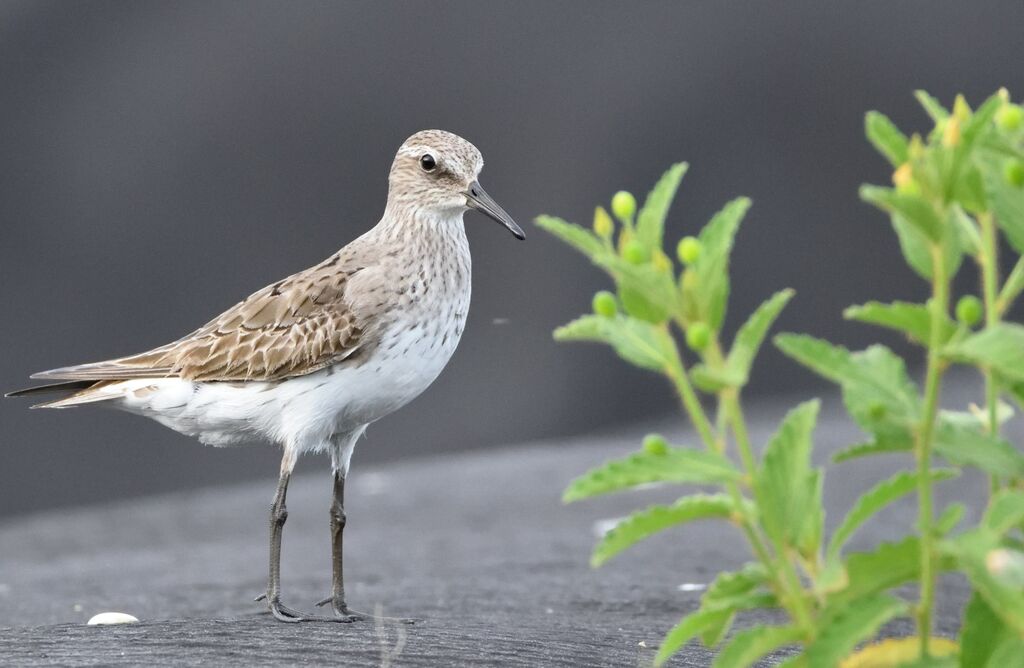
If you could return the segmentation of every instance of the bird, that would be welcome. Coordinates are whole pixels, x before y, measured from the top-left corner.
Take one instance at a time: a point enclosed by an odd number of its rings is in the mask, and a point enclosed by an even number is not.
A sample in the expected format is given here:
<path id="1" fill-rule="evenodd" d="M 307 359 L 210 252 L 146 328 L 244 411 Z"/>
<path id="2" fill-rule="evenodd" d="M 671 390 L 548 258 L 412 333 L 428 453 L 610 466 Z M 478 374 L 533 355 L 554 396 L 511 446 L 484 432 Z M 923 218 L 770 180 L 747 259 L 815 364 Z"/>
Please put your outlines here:
<path id="1" fill-rule="evenodd" d="M 352 622 L 371 617 L 348 607 L 343 576 L 344 487 L 355 445 L 368 426 L 409 403 L 437 378 L 455 351 L 465 327 L 471 294 L 471 258 L 463 217 L 471 208 L 494 220 L 522 241 L 525 233 L 478 183 L 484 158 L 471 142 L 445 130 L 423 130 L 412 135 L 399 147 L 389 171 L 387 200 L 380 222 L 322 262 L 262 288 L 182 338 L 150 350 L 120 358 L 53 369 L 30 376 L 48 384 L 14 392 L 6 396 L 58 395 L 32 408 L 60 409 L 90 404 L 141 415 L 213 447 L 264 441 L 279 445 L 283 454 L 270 513 L 270 554 L 267 590 L 255 600 L 264 600 L 274 618 L 283 622 L 326 621 Z M 331 593 L 317 606 L 331 605 L 331 615 L 304 613 L 282 604 L 280 557 L 289 481 L 298 458 L 306 453 L 327 453 L 331 460 L 333 491 L 329 514 L 332 561 Z"/>

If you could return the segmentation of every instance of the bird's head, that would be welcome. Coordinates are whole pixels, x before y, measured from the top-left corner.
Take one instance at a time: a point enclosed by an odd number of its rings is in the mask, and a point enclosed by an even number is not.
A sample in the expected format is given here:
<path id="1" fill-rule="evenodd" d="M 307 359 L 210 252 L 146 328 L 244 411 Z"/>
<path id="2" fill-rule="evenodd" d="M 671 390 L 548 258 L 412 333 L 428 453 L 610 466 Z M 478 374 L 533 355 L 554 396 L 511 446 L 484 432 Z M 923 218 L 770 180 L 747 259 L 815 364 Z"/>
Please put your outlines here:
<path id="1" fill-rule="evenodd" d="M 409 137 L 399 149 L 392 165 L 389 178 L 389 203 L 414 208 L 444 217 L 460 214 L 468 208 L 477 209 L 505 227 L 517 238 L 524 239 L 524 232 L 514 221 L 479 185 L 478 176 L 483 166 L 483 159 L 478 149 L 470 142 L 454 134 L 439 130 L 423 130 Z"/>

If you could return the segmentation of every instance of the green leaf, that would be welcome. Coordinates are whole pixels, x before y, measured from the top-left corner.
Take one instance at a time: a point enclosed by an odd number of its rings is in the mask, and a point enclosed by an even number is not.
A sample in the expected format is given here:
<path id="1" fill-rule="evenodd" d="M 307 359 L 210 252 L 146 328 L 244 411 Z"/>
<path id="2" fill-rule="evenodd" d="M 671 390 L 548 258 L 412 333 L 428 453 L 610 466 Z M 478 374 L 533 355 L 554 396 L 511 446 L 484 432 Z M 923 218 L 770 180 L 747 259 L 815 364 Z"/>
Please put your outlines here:
<path id="1" fill-rule="evenodd" d="M 961 503 L 952 503 L 944 509 L 941 514 L 935 521 L 935 530 L 938 535 L 943 536 L 953 530 L 962 519 L 966 511 L 966 506 Z"/>
<path id="2" fill-rule="evenodd" d="M 1000 293 L 998 300 L 1002 309 L 1005 310 L 1012 304 L 1024 289 L 1024 257 L 1018 259 L 1006 281 Z"/>
<path id="3" fill-rule="evenodd" d="M 1009 637 L 1004 639 L 994 648 L 987 664 L 987 668 L 1005 668 L 1009 666 L 1019 665 L 1024 651 L 1024 639 L 1016 637 Z M 961 663 L 962 666 L 967 666 L 968 664 Z"/>
<path id="4" fill-rule="evenodd" d="M 690 286 L 684 281 L 683 299 L 685 311 L 692 319 L 705 322 L 715 331 L 719 330 L 724 320 L 729 290 L 729 260 L 736 232 L 751 203 L 748 198 L 739 197 L 726 204 L 701 231 L 699 238 L 702 245 L 702 252 L 697 260 L 688 270 L 695 278 Z"/>
<path id="5" fill-rule="evenodd" d="M 634 453 L 624 458 L 607 462 L 572 481 L 563 495 L 563 501 L 569 502 L 623 490 L 643 484 L 661 482 L 706 484 L 732 482 L 742 477 L 730 460 L 718 454 L 702 450 L 683 448 L 670 448 L 663 454 L 654 454 L 644 451 Z"/>
<path id="6" fill-rule="evenodd" d="M 935 451 L 950 462 L 959 466 L 974 466 L 992 475 L 1003 476 L 1024 476 L 1024 456 L 1005 440 L 993 437 L 981 431 L 980 425 L 971 427 L 952 421 L 941 415 L 935 431 L 934 447 Z"/>
<path id="7" fill-rule="evenodd" d="M 713 668 L 745 668 L 752 665 L 766 655 L 782 647 L 800 642 L 803 632 L 796 626 L 757 626 L 737 633 L 718 655 L 712 664 Z"/>
<path id="8" fill-rule="evenodd" d="M 866 456 L 881 454 L 889 454 L 901 452 L 908 452 L 913 449 L 913 445 L 909 439 L 877 439 L 869 442 L 852 445 L 835 454 L 831 460 L 836 463 L 840 463 Z"/>
<path id="9" fill-rule="evenodd" d="M 595 263 L 609 272 L 616 281 L 620 297 L 624 307 L 629 314 L 637 318 L 654 323 L 664 322 L 670 314 L 678 309 L 678 295 L 672 272 L 660 270 L 650 263 L 635 266 L 616 255 L 607 254 L 595 259 Z"/>
<path id="10" fill-rule="evenodd" d="M 1004 172 L 1007 159 L 1000 154 L 993 151 L 976 151 L 975 162 L 980 172 L 987 199 L 995 216 L 996 222 L 1005 234 L 1010 244 L 1017 253 L 1024 253 L 1024 188 L 1013 185 L 1006 179 Z"/>
<path id="11" fill-rule="evenodd" d="M 878 512 L 900 498 L 916 490 L 919 477 L 916 472 L 902 471 L 880 482 L 860 496 L 835 531 L 826 552 L 827 559 L 837 559 L 842 548 L 860 526 Z M 958 472 L 948 469 L 940 469 L 931 471 L 931 480 L 935 482 L 955 477 Z"/>
<path id="12" fill-rule="evenodd" d="M 598 567 L 622 551 L 642 540 L 670 527 L 700 519 L 720 518 L 727 519 L 735 513 L 741 512 L 728 494 L 707 495 L 698 494 L 681 498 L 671 505 L 654 505 L 642 510 L 635 512 L 606 533 L 596 547 L 591 558 L 591 566 Z"/>
<path id="13" fill-rule="evenodd" d="M 863 185 L 860 189 L 860 198 L 891 214 L 899 215 L 902 220 L 910 224 L 932 242 L 937 243 L 941 242 L 946 235 L 946 225 L 929 202 L 921 196 L 901 194 L 891 188 L 867 185 Z"/>
<path id="14" fill-rule="evenodd" d="M 1000 323 L 980 331 L 953 345 L 947 347 L 946 353 L 955 359 L 995 370 L 998 374 L 1011 380 L 1024 381 L 1024 326 L 1012 323 Z"/>
<path id="15" fill-rule="evenodd" d="M 931 241 L 913 225 L 899 215 L 892 215 L 891 222 L 898 239 L 901 251 L 908 265 L 920 276 L 924 279 L 930 281 L 933 274 L 931 247 Z M 962 260 L 962 250 L 959 243 L 953 243 L 952 238 L 949 243 L 945 244 L 945 274 L 950 277 L 956 274 Z"/>
<path id="16" fill-rule="evenodd" d="M 723 621 L 731 617 L 732 613 L 728 610 L 698 610 L 686 616 L 675 626 L 671 629 L 665 637 L 654 660 L 654 666 L 662 666 L 674 654 L 688 642 L 711 627 L 721 625 Z"/>
<path id="17" fill-rule="evenodd" d="M 904 332 L 913 340 L 926 346 L 930 344 L 931 320 L 931 313 L 926 305 L 904 302 L 885 304 L 878 302 L 870 302 L 864 305 L 848 307 L 844 312 L 845 318 L 882 326 Z M 941 343 L 946 344 L 956 331 L 956 325 L 944 313 L 940 333 Z"/>
<path id="18" fill-rule="evenodd" d="M 778 607 L 779 603 L 774 594 L 765 589 L 768 585 L 768 575 L 763 565 L 753 562 L 745 565 L 739 572 L 721 572 L 710 585 L 702 598 L 701 610 L 727 610 L 733 613 L 720 624 L 710 626 L 701 633 L 701 638 L 704 645 L 710 647 L 717 645 L 729 630 L 735 613 L 758 608 Z"/>
<path id="19" fill-rule="evenodd" d="M 759 306 L 738 331 L 728 356 L 727 365 L 731 373 L 743 378 L 741 385 L 746 383 L 751 367 L 768 331 L 795 293 L 792 289 L 786 289 L 778 292 Z"/>
<path id="20" fill-rule="evenodd" d="M 813 518 L 811 504 L 814 498 L 817 481 L 811 468 L 810 457 L 812 445 L 811 435 L 815 425 L 820 404 L 816 401 L 808 401 L 788 413 L 776 433 L 767 444 L 754 483 L 755 495 L 766 533 L 780 547 L 784 545 L 796 546 Z"/>
<path id="21" fill-rule="evenodd" d="M 991 499 L 982 521 L 984 527 L 998 535 L 1002 535 L 1011 529 L 1024 523 L 1024 492 L 1010 489 L 1005 489 L 996 493 Z"/>
<path id="22" fill-rule="evenodd" d="M 732 368 L 727 366 L 716 368 L 711 368 L 701 362 L 691 367 L 689 373 L 691 381 L 699 389 L 710 394 L 714 394 L 724 389 L 734 387 L 740 387 L 747 382 L 747 378 Z"/>
<path id="23" fill-rule="evenodd" d="M 555 330 L 554 337 L 556 341 L 596 341 L 611 345 L 619 356 L 636 366 L 655 371 L 662 371 L 678 364 L 678 355 L 674 340 L 666 329 L 641 320 L 621 315 L 609 317 L 588 314 Z"/>
<path id="24" fill-rule="evenodd" d="M 989 665 L 989 660 L 996 648 L 1006 639 L 1013 639 L 1014 634 L 1007 628 L 985 600 L 975 591 L 965 609 L 960 639 L 960 665 L 964 668 L 974 668 Z"/>
<path id="25" fill-rule="evenodd" d="M 883 625 L 894 618 L 908 614 L 908 607 L 905 602 L 888 594 L 876 593 L 859 599 L 848 605 L 825 611 L 830 617 L 829 623 L 822 628 L 818 636 L 806 649 L 807 662 L 813 666 L 836 666 L 845 657 L 850 654 L 859 643 L 872 638 Z"/>
<path id="26" fill-rule="evenodd" d="M 983 526 L 962 533 L 957 537 L 942 544 L 945 552 L 955 558 L 957 563 L 975 589 L 1002 620 L 1019 634 L 1024 632 L 1024 592 L 1015 578 L 1007 577 L 995 567 L 997 559 L 990 560 L 996 551 L 1000 549 L 999 535 Z"/>
<path id="27" fill-rule="evenodd" d="M 568 222 L 556 217 L 547 215 L 540 215 L 535 220 L 536 225 L 578 250 L 592 260 L 609 254 L 603 242 L 587 228 Z"/>
<path id="28" fill-rule="evenodd" d="M 687 163 L 676 163 L 662 176 L 648 195 L 638 215 L 636 229 L 636 237 L 649 248 L 661 248 L 663 243 L 664 222 L 679 185 L 688 167 Z"/>
<path id="29" fill-rule="evenodd" d="M 910 536 L 897 543 L 882 543 L 872 551 L 850 553 L 845 560 L 847 586 L 829 595 L 828 600 L 829 607 L 838 610 L 844 605 L 850 605 L 856 600 L 874 593 L 883 592 L 918 578 L 920 571 L 920 545 L 918 537 Z M 949 570 L 952 566 L 951 559 L 939 560 L 938 569 Z"/>
<path id="30" fill-rule="evenodd" d="M 959 665 L 957 659 L 958 647 L 955 642 L 946 638 L 935 636 L 931 636 L 929 648 L 930 655 L 926 658 L 920 658 L 920 638 L 916 636 L 895 638 L 887 638 L 863 647 L 844 659 L 840 665 L 844 668 L 955 668 Z"/>
<path id="31" fill-rule="evenodd" d="M 884 346 L 873 346 L 864 351 L 852 354 L 844 348 L 805 335 L 783 334 L 776 337 L 775 343 L 784 353 L 820 375 L 841 385 L 847 410 L 860 426 L 883 441 L 900 441 L 906 439 L 911 428 L 921 417 L 921 401 L 916 387 L 907 375 L 902 359 Z"/>
<path id="32" fill-rule="evenodd" d="M 949 112 L 933 97 L 923 90 L 916 90 L 915 97 L 935 123 L 939 123 L 949 118 Z"/>
<path id="33" fill-rule="evenodd" d="M 905 135 L 882 113 L 875 111 L 868 111 L 865 117 L 865 132 L 868 139 L 879 152 L 886 157 L 892 166 L 898 167 L 908 160 L 908 141 Z"/>

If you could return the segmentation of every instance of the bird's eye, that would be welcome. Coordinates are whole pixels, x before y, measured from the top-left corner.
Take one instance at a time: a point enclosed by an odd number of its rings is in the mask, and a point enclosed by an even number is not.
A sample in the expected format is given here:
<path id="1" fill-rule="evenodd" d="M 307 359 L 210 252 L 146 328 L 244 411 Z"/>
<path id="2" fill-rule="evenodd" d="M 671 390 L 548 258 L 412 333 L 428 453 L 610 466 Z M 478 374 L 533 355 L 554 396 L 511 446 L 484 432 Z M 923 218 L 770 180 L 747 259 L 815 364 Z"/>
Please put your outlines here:
<path id="1" fill-rule="evenodd" d="M 420 159 L 420 164 L 422 169 L 426 172 L 433 172 L 436 167 L 436 162 L 434 157 L 430 154 L 424 154 Z"/>

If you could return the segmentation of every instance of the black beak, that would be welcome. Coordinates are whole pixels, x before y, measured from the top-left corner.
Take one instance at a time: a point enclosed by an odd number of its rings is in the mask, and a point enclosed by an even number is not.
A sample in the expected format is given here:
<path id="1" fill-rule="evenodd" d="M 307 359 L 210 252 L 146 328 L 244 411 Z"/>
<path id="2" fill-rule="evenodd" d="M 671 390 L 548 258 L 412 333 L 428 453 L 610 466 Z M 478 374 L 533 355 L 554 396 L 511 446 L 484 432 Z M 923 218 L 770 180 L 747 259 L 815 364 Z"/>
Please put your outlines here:
<path id="1" fill-rule="evenodd" d="M 525 240 L 525 235 L 523 231 L 507 213 L 483 189 L 478 182 L 474 180 L 466 193 L 467 201 L 467 206 L 478 210 L 502 225 L 510 231 L 518 240 Z"/>

